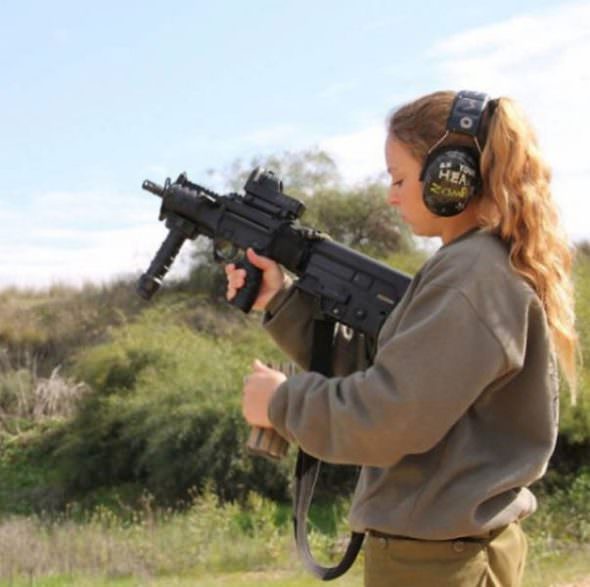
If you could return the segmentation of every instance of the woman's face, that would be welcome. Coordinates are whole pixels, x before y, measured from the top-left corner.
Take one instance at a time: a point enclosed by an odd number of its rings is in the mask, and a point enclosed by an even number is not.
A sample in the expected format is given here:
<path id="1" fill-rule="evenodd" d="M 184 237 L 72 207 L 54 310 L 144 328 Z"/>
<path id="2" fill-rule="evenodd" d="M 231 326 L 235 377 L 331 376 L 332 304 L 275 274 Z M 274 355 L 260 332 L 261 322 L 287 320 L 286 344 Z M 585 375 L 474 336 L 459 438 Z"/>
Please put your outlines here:
<path id="1" fill-rule="evenodd" d="M 438 225 L 438 217 L 428 210 L 425 205 L 422 197 L 423 185 L 419 178 L 421 170 L 421 163 L 413 156 L 405 145 L 394 138 L 390 137 L 386 140 L 385 151 L 387 170 L 391 178 L 388 200 L 389 204 L 397 208 L 402 219 L 417 236 L 438 236 L 440 229 Z"/>

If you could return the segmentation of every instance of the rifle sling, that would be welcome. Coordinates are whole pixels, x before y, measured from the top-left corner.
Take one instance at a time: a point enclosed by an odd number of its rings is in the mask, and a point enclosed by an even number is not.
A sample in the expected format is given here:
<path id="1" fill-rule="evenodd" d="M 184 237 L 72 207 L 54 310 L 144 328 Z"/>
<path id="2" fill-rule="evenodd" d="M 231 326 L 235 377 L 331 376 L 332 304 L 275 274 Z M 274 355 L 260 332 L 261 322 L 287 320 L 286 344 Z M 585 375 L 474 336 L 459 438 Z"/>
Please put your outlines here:
<path id="1" fill-rule="evenodd" d="M 318 564 L 311 553 L 307 535 L 307 520 L 315 486 L 319 473 L 321 461 L 299 449 L 295 470 L 294 502 L 293 507 L 294 511 L 293 520 L 296 546 L 303 562 L 310 572 L 324 581 L 334 579 L 344 574 L 354 562 L 362 545 L 364 538 L 364 533 L 352 532 L 347 548 L 341 560 L 335 567 L 325 567 Z M 314 322 L 312 349 L 312 356 L 310 370 L 327 376 L 331 375 L 332 352 L 335 322 L 317 318 Z"/>

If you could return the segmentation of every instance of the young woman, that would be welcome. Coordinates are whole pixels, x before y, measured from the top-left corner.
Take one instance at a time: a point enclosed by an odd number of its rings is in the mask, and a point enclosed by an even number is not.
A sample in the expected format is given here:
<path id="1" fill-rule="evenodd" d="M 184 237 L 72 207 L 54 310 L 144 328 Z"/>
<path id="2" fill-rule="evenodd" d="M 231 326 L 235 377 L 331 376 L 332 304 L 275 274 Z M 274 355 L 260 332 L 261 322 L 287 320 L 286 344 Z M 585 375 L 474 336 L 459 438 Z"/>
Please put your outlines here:
<path id="1" fill-rule="evenodd" d="M 391 181 L 389 200 L 416 235 L 441 237 L 443 245 L 417 273 L 404 297 L 382 327 L 371 363 L 362 352 L 349 352 L 348 374 L 328 378 L 313 372 L 304 372 L 288 378 L 256 361 L 244 385 L 243 412 L 250 425 L 275 428 L 281 435 L 325 462 L 363 465 L 350 514 L 351 529 L 368 535 L 365 550 L 365 585 L 370 586 L 519 586 L 526 558 L 526 539 L 518 522 L 536 510 L 536 500 L 528 486 L 543 475 L 556 441 L 558 418 L 558 364 L 575 394 L 576 339 L 570 274 L 571 254 L 560 227 L 549 185 L 550 171 L 542 159 L 534 133 L 516 103 L 507 97 L 491 101 L 485 94 L 436 92 L 398 108 L 389 119 L 385 153 Z M 277 264 L 248 250 L 249 260 L 263 270 L 263 284 L 255 307 L 264 311 L 264 326 L 282 348 L 304 368 L 308 368 L 313 301 L 292 284 Z M 227 265 L 229 300 L 244 283 L 244 271 Z"/>

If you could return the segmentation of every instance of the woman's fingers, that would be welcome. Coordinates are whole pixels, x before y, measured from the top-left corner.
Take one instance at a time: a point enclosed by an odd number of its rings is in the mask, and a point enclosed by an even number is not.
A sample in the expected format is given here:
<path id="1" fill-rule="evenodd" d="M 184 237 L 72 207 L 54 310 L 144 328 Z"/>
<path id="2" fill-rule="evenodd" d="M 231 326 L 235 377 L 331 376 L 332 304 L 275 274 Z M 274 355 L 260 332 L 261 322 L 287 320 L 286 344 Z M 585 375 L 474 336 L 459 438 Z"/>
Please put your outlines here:
<path id="1" fill-rule="evenodd" d="M 229 286 L 233 288 L 238 288 L 242 287 L 245 283 L 246 273 L 245 269 L 237 269 L 232 265 L 225 266 L 225 271 L 227 278 Z"/>
<path id="2" fill-rule="evenodd" d="M 253 248 L 249 247 L 246 251 L 246 255 L 248 259 L 252 264 L 260 269 L 265 270 L 270 268 L 276 265 L 276 262 L 269 258 L 259 255 L 255 252 Z"/>

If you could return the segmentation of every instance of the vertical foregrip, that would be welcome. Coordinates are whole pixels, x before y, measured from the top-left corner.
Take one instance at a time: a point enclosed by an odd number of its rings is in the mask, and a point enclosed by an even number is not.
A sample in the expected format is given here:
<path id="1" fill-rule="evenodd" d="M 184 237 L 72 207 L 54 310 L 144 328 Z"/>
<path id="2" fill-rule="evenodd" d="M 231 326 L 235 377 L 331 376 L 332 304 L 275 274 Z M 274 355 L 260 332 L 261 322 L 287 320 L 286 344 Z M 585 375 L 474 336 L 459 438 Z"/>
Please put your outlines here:
<path id="1" fill-rule="evenodd" d="M 141 277 L 137 285 L 137 291 L 140 296 L 147 300 L 149 300 L 159 288 L 164 277 L 168 271 L 172 264 L 186 238 L 185 234 L 181 230 L 172 229 L 167 236 L 160 247 L 148 269 Z"/>

